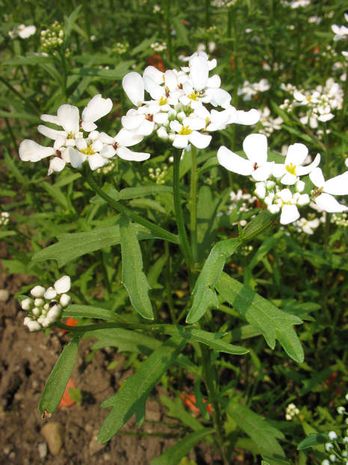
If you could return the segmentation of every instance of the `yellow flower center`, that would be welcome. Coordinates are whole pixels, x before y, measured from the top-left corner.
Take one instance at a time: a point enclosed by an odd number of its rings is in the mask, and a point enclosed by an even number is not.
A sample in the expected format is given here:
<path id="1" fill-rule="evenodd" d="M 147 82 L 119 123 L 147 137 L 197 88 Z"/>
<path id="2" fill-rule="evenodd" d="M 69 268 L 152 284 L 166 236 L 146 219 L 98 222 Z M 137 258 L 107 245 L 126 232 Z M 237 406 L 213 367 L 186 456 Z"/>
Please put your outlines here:
<path id="1" fill-rule="evenodd" d="M 194 91 L 188 95 L 188 98 L 194 101 L 198 101 L 197 100 L 199 96 L 199 93 Z"/>
<path id="2" fill-rule="evenodd" d="M 75 136 L 73 132 L 68 132 L 67 137 L 65 138 L 70 139 L 74 139 Z"/>
<path id="3" fill-rule="evenodd" d="M 296 176 L 296 165 L 295 165 L 291 163 L 290 164 L 285 166 L 286 171 L 289 171 L 287 172 L 293 175 Z"/>
<path id="4" fill-rule="evenodd" d="M 192 133 L 192 130 L 187 126 L 183 126 L 180 130 L 178 134 L 181 135 L 188 135 Z"/>
<path id="5" fill-rule="evenodd" d="M 166 105 L 168 101 L 166 97 L 162 96 L 159 101 L 159 105 L 161 106 Z"/>
<path id="6" fill-rule="evenodd" d="M 96 154 L 95 153 L 95 151 L 93 149 L 92 144 L 88 144 L 86 148 L 82 149 L 79 149 L 80 152 L 88 156 Z"/>

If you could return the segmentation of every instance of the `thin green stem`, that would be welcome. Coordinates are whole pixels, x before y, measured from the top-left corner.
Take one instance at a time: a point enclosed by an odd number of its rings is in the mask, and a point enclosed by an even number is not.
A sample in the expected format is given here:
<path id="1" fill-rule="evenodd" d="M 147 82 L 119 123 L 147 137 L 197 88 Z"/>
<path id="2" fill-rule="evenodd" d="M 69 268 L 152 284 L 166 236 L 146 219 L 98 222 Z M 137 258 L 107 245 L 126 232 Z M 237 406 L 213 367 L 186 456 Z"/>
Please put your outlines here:
<path id="1" fill-rule="evenodd" d="M 218 384 L 217 375 L 216 371 L 211 362 L 211 353 L 209 349 L 202 344 L 200 344 L 202 357 L 202 364 L 204 380 L 207 390 L 209 401 L 213 407 L 212 411 L 212 415 L 214 427 L 216 434 L 216 443 L 220 451 L 221 455 L 224 465 L 228 465 L 229 461 L 227 459 L 224 444 L 224 432 L 220 407 L 219 402 L 217 395 L 216 387 Z"/>
<path id="2" fill-rule="evenodd" d="M 191 252 L 190 245 L 188 239 L 181 202 L 180 189 L 180 153 L 174 154 L 173 177 L 173 190 L 174 206 L 177 224 L 178 229 L 179 241 L 183 254 L 188 265 L 192 264 L 191 263 Z"/>
<path id="3" fill-rule="evenodd" d="M 85 171 L 85 178 L 88 183 L 93 190 L 102 198 L 115 210 L 148 229 L 154 234 L 161 239 L 166 240 L 173 243 L 178 244 L 178 237 L 161 227 L 148 220 L 112 198 L 99 186 L 93 175 L 91 171 Z"/>
<path id="4" fill-rule="evenodd" d="M 190 197 L 189 201 L 190 215 L 190 227 L 191 237 L 192 253 L 194 265 L 197 261 L 197 183 L 198 179 L 197 164 L 197 152 L 196 148 L 192 147 L 191 152 L 191 167 L 190 190 Z"/>

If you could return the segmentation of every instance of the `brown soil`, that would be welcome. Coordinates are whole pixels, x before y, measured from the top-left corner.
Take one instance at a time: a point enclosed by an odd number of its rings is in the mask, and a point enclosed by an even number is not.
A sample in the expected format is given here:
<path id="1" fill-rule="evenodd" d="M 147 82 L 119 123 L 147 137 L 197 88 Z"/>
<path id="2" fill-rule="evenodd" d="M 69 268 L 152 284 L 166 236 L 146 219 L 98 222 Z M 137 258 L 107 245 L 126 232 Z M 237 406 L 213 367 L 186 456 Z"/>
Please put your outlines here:
<path id="1" fill-rule="evenodd" d="M 1 319 L 0 332 L 1 337 L 0 352 L 0 465 L 81 465 L 148 465 L 152 458 L 157 456 L 173 441 L 150 435 L 165 431 L 163 423 L 167 423 L 170 419 L 163 420 L 163 413 L 158 403 L 151 399 L 147 403 L 145 422 L 141 429 L 136 429 L 132 423 L 108 444 L 103 446 L 96 441 L 96 434 L 107 412 L 100 408 L 100 403 L 117 389 L 120 378 L 128 375 L 122 368 L 123 357 L 113 352 L 99 351 L 91 361 L 86 362 L 86 356 L 91 352 L 87 341 L 82 343 L 79 352 L 80 356 L 73 377 L 76 384 L 82 391 L 82 404 L 58 411 L 51 419 L 43 420 L 40 416 L 37 406 L 45 382 L 66 340 L 66 336 L 55 331 L 46 336 L 42 333 L 30 333 L 23 325 L 23 314 L 14 301 L 13 296 L 23 283 L 28 283 L 28 278 L 21 276 L 6 278 L 0 273 L 0 289 L 6 288 L 11 294 L 8 302 L 0 304 L 0 315 Z M 58 422 L 63 428 L 63 446 L 58 455 L 54 456 L 46 448 L 45 440 L 41 433 L 41 429 L 46 422 Z M 111 370 L 107 368 L 109 363 L 116 358 L 118 362 L 116 369 Z"/>

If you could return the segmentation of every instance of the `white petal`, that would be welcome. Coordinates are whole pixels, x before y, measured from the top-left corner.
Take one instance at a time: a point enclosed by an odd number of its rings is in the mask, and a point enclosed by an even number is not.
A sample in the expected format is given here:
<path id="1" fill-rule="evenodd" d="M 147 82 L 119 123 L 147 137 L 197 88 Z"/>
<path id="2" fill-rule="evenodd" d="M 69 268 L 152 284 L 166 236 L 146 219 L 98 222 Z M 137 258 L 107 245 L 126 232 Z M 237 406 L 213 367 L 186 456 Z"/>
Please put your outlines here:
<path id="1" fill-rule="evenodd" d="M 179 134 L 175 135 L 173 142 L 173 146 L 180 149 L 183 149 L 187 147 L 189 143 L 189 136 L 187 135 L 177 135 Z"/>
<path id="2" fill-rule="evenodd" d="M 68 104 L 64 104 L 58 108 L 57 115 L 59 120 L 59 124 L 63 127 L 66 132 L 72 132 L 74 133 L 79 131 L 79 111 L 77 107 Z"/>
<path id="3" fill-rule="evenodd" d="M 128 97 L 134 105 L 138 106 L 143 103 L 144 99 L 144 83 L 143 79 L 141 75 L 135 72 L 130 72 L 123 77 L 122 84 L 123 88 L 126 93 Z"/>
<path id="4" fill-rule="evenodd" d="M 297 220 L 300 216 L 298 209 L 296 205 L 283 205 L 281 213 L 280 222 L 282 225 L 286 225 L 293 222 Z"/>
<path id="5" fill-rule="evenodd" d="M 77 150 L 70 147 L 69 146 L 68 152 L 71 165 L 75 168 L 80 168 L 83 163 L 87 157 L 87 156 L 83 154 Z"/>
<path id="6" fill-rule="evenodd" d="M 116 152 L 119 157 L 124 160 L 131 161 L 136 161 L 138 162 L 146 160 L 150 158 L 150 154 L 141 152 L 135 152 L 125 147 L 119 147 Z"/>
<path id="7" fill-rule="evenodd" d="M 203 149 L 207 147 L 210 143 L 212 138 L 212 136 L 205 134 L 203 134 L 197 131 L 193 131 L 189 136 L 189 140 L 193 145 L 199 149 Z"/>
<path id="8" fill-rule="evenodd" d="M 116 154 L 116 150 L 110 145 L 105 145 L 100 151 L 100 155 L 106 158 L 111 158 Z"/>
<path id="9" fill-rule="evenodd" d="M 320 154 L 317 154 L 313 162 L 305 166 L 299 166 L 297 169 L 297 174 L 300 176 L 306 175 L 310 173 L 315 169 L 317 168 L 320 162 L 321 158 Z"/>
<path id="10" fill-rule="evenodd" d="M 255 163 L 262 164 L 267 161 L 267 139 L 265 135 L 259 134 L 249 134 L 244 140 L 243 145 L 243 149 L 247 156 L 249 160 Z"/>
<path id="11" fill-rule="evenodd" d="M 143 75 L 144 79 L 146 77 L 148 77 L 158 84 L 164 83 L 163 82 L 163 72 L 162 72 L 155 67 L 153 66 L 147 66 L 149 67 L 145 68 Z"/>
<path id="12" fill-rule="evenodd" d="M 26 139 L 21 142 L 19 149 L 19 154 L 21 161 L 27 161 L 36 162 L 42 159 L 50 156 L 54 154 L 55 150 L 51 147 L 45 147 L 31 140 Z"/>
<path id="13" fill-rule="evenodd" d="M 217 156 L 219 164 L 228 170 L 235 173 L 242 175 L 247 176 L 251 175 L 253 171 L 253 167 L 249 160 L 243 158 L 231 151 L 224 146 L 221 146 L 218 151 Z"/>
<path id="14" fill-rule="evenodd" d="M 284 175 L 281 179 L 281 183 L 284 185 L 294 185 L 298 181 L 298 177 L 297 176 L 290 173 L 286 171 Z"/>
<path id="15" fill-rule="evenodd" d="M 228 92 L 223 89 L 219 88 L 215 89 L 216 88 L 209 88 L 211 89 L 207 89 L 206 94 L 209 98 L 212 105 L 215 106 L 220 106 L 224 108 L 228 108 L 230 105 L 231 100 L 231 96 Z"/>
<path id="16" fill-rule="evenodd" d="M 99 135 L 99 140 L 105 144 L 107 144 L 111 145 L 115 142 L 114 138 L 103 132 L 102 131 Z"/>
<path id="17" fill-rule="evenodd" d="M 91 99 L 85 108 L 82 113 L 82 120 L 85 122 L 93 123 L 109 113 L 112 108 L 112 102 L 110 98 L 105 99 L 99 94 Z"/>
<path id="18" fill-rule="evenodd" d="M 56 157 L 55 157 L 50 160 L 50 162 L 48 171 L 48 175 L 50 175 L 54 172 L 61 172 L 64 168 L 66 164 L 65 161 L 60 158 Z"/>
<path id="19" fill-rule="evenodd" d="M 58 125 L 60 125 L 60 122 L 58 116 L 52 115 L 44 114 L 40 116 L 40 118 L 42 121 Z"/>
<path id="20" fill-rule="evenodd" d="M 193 83 L 195 90 L 203 90 L 206 86 L 208 80 L 209 72 L 209 67 L 208 62 L 206 58 L 201 56 L 194 56 L 190 61 L 190 77 Z"/>
<path id="21" fill-rule="evenodd" d="M 171 120 L 170 127 L 173 131 L 178 132 L 182 129 L 183 125 L 181 124 L 176 120 L 172 121 Z"/>
<path id="22" fill-rule="evenodd" d="M 308 155 L 308 150 L 307 148 L 304 144 L 300 143 L 297 143 L 290 145 L 287 152 L 285 163 L 287 165 L 291 163 L 291 164 L 298 165 L 302 165 Z"/>
<path id="23" fill-rule="evenodd" d="M 146 119 L 144 119 L 142 123 L 136 131 L 136 133 L 142 135 L 140 136 L 145 136 L 150 135 L 153 131 L 155 127 L 155 123 Z"/>
<path id="24" fill-rule="evenodd" d="M 207 83 L 207 87 L 212 88 L 219 88 L 221 84 L 221 79 L 219 75 L 216 74 L 214 75 L 208 79 Z"/>
<path id="25" fill-rule="evenodd" d="M 266 163 L 265 163 L 260 167 L 253 171 L 252 176 L 252 178 L 256 181 L 264 181 L 268 179 L 272 173 L 273 162 L 268 162 Z"/>
<path id="26" fill-rule="evenodd" d="M 128 115 L 124 116 L 121 118 L 121 122 L 123 127 L 128 130 L 132 130 L 137 129 L 144 120 L 144 115 L 135 113 L 135 114 Z"/>
<path id="27" fill-rule="evenodd" d="M 272 168 L 272 173 L 274 177 L 279 178 L 286 174 L 287 172 L 285 168 L 285 165 L 283 164 L 274 163 L 273 167 Z"/>
<path id="28" fill-rule="evenodd" d="M 125 129 L 121 129 L 115 138 L 115 141 L 122 146 L 129 147 L 135 145 L 143 140 L 143 136 L 130 131 L 128 131 Z"/>
<path id="29" fill-rule="evenodd" d="M 320 209 L 329 213 L 336 213 L 348 211 L 348 207 L 339 203 L 331 194 L 323 193 L 322 192 L 315 200 L 315 202 Z"/>
<path id="30" fill-rule="evenodd" d="M 54 287 L 57 293 L 59 294 L 63 294 L 69 291 L 71 287 L 71 280 L 69 276 L 65 275 L 59 279 L 54 283 Z"/>
<path id="31" fill-rule="evenodd" d="M 148 76 L 145 76 L 143 79 L 145 89 L 150 95 L 152 99 L 156 100 L 164 96 L 165 94 L 164 88 Z"/>
<path id="32" fill-rule="evenodd" d="M 65 136 L 65 132 L 56 130 L 43 125 L 39 125 L 37 129 L 39 133 L 40 133 L 46 137 L 51 138 L 49 139 L 55 140 L 63 136 Z"/>
<path id="33" fill-rule="evenodd" d="M 97 127 L 97 125 L 95 123 L 91 122 L 82 121 L 81 128 L 86 132 L 90 132 L 94 131 Z"/>
<path id="34" fill-rule="evenodd" d="M 177 82 L 177 77 L 174 71 L 170 70 L 167 70 L 164 75 L 164 80 L 166 88 L 167 87 L 171 90 L 173 90 L 177 88 L 178 80 Z"/>
<path id="35" fill-rule="evenodd" d="M 252 110 L 246 111 L 237 110 L 235 116 L 235 123 L 239 124 L 248 125 L 253 125 L 257 123 L 259 121 L 260 117 L 260 112 L 255 109 L 250 109 Z"/>
<path id="36" fill-rule="evenodd" d="M 108 160 L 99 154 L 95 154 L 87 157 L 87 160 L 91 169 L 93 171 L 105 165 L 108 161 Z"/>
<path id="37" fill-rule="evenodd" d="M 346 172 L 342 174 L 330 179 L 326 181 L 324 187 L 324 191 L 329 194 L 336 195 L 348 195 L 348 171 L 346 171 Z"/>
<path id="38" fill-rule="evenodd" d="M 309 177 L 312 183 L 317 187 L 323 187 L 325 183 L 325 180 L 321 169 L 319 168 L 315 168 L 309 175 Z"/>

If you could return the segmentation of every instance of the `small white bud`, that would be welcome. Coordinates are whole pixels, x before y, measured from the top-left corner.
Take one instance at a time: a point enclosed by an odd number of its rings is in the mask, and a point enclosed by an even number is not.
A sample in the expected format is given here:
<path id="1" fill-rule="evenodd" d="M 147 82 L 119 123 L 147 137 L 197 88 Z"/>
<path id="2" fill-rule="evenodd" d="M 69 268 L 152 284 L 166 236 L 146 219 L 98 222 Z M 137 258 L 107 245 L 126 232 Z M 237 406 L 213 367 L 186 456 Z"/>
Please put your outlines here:
<path id="1" fill-rule="evenodd" d="M 334 431 L 330 431 L 328 434 L 329 439 L 331 440 L 335 440 L 337 439 L 337 435 Z"/>
<path id="2" fill-rule="evenodd" d="M 343 415 L 345 412 L 345 407 L 343 406 L 339 406 L 337 409 L 338 414 Z"/>
<path id="3" fill-rule="evenodd" d="M 44 287 L 40 286 L 35 286 L 31 291 L 31 295 L 34 297 L 38 297 L 36 298 L 42 297 L 44 296 L 46 289 Z"/>
<path id="4" fill-rule="evenodd" d="M 33 302 L 31 298 L 24 298 L 26 299 L 22 300 L 20 304 L 22 309 L 28 311 L 26 310 L 30 310 L 31 306 L 32 306 Z"/>
<path id="5" fill-rule="evenodd" d="M 36 307 L 35 306 L 32 310 L 33 315 L 35 316 L 39 316 L 41 313 L 40 309 Z"/>
<path id="6" fill-rule="evenodd" d="M 44 304 L 44 300 L 40 298 L 36 298 L 34 301 L 34 305 L 37 307 L 39 307 L 43 305 Z"/>
<path id="7" fill-rule="evenodd" d="M 57 294 L 56 290 L 52 287 L 49 287 L 46 291 L 44 295 L 45 299 L 50 300 L 54 299 L 57 295 Z"/>
<path id="8" fill-rule="evenodd" d="M 57 293 L 57 294 L 61 294 L 65 293 L 69 291 L 71 287 L 71 280 L 69 276 L 65 275 L 59 279 L 54 283 L 54 287 Z"/>
<path id="9" fill-rule="evenodd" d="M 331 443 L 326 443 L 325 446 L 326 451 L 330 451 L 333 447 L 333 444 Z"/>
<path id="10" fill-rule="evenodd" d="M 64 307 L 68 306 L 71 300 L 71 297 L 69 295 L 65 294 L 63 294 L 60 299 L 59 303 Z"/>
<path id="11" fill-rule="evenodd" d="M 330 457 L 330 461 L 335 462 L 336 460 L 336 456 L 334 454 L 330 454 L 329 459 Z"/>

